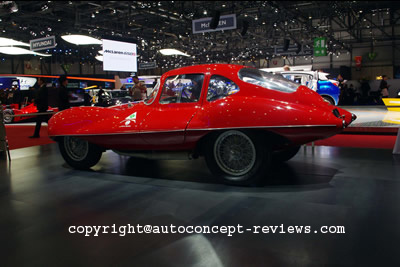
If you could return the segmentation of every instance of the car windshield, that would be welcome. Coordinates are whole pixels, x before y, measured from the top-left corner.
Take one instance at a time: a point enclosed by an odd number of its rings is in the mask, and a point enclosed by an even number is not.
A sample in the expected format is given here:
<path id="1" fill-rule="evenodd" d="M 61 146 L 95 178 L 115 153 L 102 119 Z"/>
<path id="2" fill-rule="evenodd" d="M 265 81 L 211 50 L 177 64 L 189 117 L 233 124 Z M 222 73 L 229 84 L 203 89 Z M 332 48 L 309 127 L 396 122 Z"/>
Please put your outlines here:
<path id="1" fill-rule="evenodd" d="M 257 69 L 248 68 L 244 68 L 239 71 L 238 75 L 241 80 L 245 82 L 263 87 L 267 89 L 275 90 L 283 92 L 291 93 L 296 91 L 299 86 L 299 84 L 288 80 L 282 77 L 282 75 L 265 72 Z"/>
<path id="2" fill-rule="evenodd" d="M 151 92 L 144 101 L 145 104 L 149 105 L 153 103 L 158 93 L 160 86 L 160 81 L 158 81 L 156 85 L 154 87 Z"/>

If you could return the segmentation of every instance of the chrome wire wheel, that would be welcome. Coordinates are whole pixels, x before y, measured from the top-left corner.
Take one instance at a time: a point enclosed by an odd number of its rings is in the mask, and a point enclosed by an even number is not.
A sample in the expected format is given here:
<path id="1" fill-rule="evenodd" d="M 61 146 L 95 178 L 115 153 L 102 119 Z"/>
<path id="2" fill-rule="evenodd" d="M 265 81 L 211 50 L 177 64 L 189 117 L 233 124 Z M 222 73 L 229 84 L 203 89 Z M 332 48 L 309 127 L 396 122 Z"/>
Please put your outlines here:
<path id="1" fill-rule="evenodd" d="M 239 131 L 232 130 L 222 133 L 216 140 L 214 146 L 214 157 L 219 168 L 224 172 L 229 175 L 231 180 L 240 180 L 242 176 L 246 174 L 254 167 L 256 160 L 256 149 L 252 140 L 244 133 Z"/>
<path id="2" fill-rule="evenodd" d="M 66 136 L 68 137 L 64 137 L 64 144 L 65 150 L 69 157 L 75 161 L 84 161 L 87 156 L 89 152 L 89 144 L 87 141 L 74 137 L 70 137 Z"/>

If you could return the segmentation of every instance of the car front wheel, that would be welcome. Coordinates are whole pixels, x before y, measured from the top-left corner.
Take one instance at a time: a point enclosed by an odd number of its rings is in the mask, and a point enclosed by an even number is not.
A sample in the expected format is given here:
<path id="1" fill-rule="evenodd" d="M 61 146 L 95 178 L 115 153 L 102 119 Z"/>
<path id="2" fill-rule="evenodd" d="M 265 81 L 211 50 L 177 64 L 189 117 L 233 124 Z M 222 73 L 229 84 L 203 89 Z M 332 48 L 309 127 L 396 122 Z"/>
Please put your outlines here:
<path id="1" fill-rule="evenodd" d="M 259 136 L 253 133 L 235 130 L 229 130 L 212 136 L 208 141 L 205 155 L 207 164 L 213 174 L 221 181 L 227 184 L 238 185 L 255 185 L 262 181 L 265 176 L 269 166 L 270 158 L 270 151 Z"/>
<path id="2" fill-rule="evenodd" d="M 79 169 L 88 169 L 98 163 L 102 155 L 103 150 L 97 146 L 88 142 L 85 140 L 79 138 L 68 136 L 60 138 L 58 143 L 59 145 L 60 151 L 63 157 L 67 164 L 74 168 Z"/>

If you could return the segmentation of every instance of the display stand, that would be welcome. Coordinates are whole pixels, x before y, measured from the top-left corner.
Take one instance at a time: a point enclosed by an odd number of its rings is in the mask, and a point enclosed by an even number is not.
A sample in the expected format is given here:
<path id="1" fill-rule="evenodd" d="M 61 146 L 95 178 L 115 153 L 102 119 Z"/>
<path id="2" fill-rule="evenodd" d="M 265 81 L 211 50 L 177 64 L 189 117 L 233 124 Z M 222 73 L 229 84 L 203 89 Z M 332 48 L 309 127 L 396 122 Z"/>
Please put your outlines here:
<path id="1" fill-rule="evenodd" d="M 8 156 L 9 161 L 11 161 L 10 153 L 7 139 L 5 127 L 3 119 L 3 106 L 0 106 L 0 159 L 4 159 Z"/>
<path id="2" fill-rule="evenodd" d="M 395 144 L 393 151 L 393 154 L 400 154 L 400 129 L 399 127 L 398 132 Z"/>

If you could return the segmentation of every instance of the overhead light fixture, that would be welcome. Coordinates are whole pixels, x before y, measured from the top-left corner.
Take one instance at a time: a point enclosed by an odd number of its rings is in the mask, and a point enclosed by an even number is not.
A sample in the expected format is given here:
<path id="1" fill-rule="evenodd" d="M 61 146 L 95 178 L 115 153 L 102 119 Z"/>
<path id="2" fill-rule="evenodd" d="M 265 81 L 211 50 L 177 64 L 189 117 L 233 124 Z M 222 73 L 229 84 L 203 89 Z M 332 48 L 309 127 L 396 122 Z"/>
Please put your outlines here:
<path id="1" fill-rule="evenodd" d="M 61 36 L 61 38 L 70 43 L 78 45 L 91 45 L 95 44 L 100 45 L 102 44 L 102 41 L 92 37 L 84 35 L 65 35 Z"/>
<path id="2" fill-rule="evenodd" d="M 103 55 L 103 50 L 99 50 L 98 53 L 102 55 Z"/>
<path id="3" fill-rule="evenodd" d="M 0 6 L 4 9 L 9 13 L 14 13 L 19 11 L 18 6 L 16 2 L 14 1 L 0 1 Z"/>
<path id="4" fill-rule="evenodd" d="M 162 49 L 158 51 L 160 52 L 160 53 L 167 56 L 172 55 L 180 55 L 189 57 L 191 56 L 187 54 L 178 50 L 174 49 Z"/>
<path id="5" fill-rule="evenodd" d="M 103 56 L 102 55 L 98 55 L 94 58 L 100 61 L 103 61 Z"/>
<path id="6" fill-rule="evenodd" d="M 22 55 L 29 54 L 43 56 L 53 56 L 50 54 L 44 54 L 36 52 L 31 51 L 23 48 L 15 47 L 0 47 L 0 53 L 11 55 Z"/>
<path id="7" fill-rule="evenodd" d="M 0 37 L 0 46 L 29 46 L 27 47 L 31 46 L 27 43 L 25 43 L 18 41 L 17 41 L 13 39 L 8 38 Z"/>

